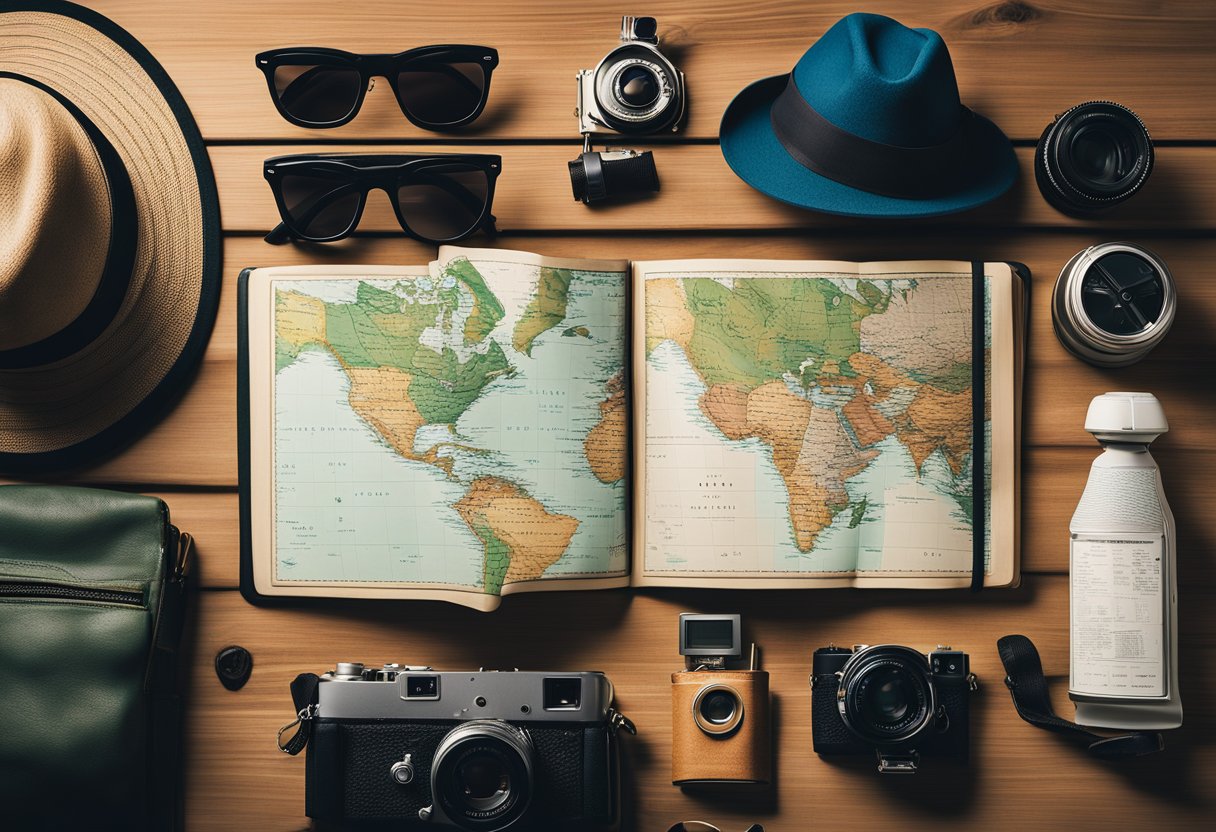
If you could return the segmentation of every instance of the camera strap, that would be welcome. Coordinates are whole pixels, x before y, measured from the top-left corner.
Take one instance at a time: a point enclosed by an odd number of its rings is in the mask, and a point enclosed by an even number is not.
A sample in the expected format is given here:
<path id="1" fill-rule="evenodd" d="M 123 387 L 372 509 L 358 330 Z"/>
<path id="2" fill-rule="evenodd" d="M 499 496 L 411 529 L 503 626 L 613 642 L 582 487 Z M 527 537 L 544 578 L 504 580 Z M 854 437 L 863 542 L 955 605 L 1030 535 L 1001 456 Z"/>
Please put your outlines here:
<path id="1" fill-rule="evenodd" d="M 319 677 L 313 673 L 304 673 L 298 675 L 291 683 L 290 688 L 297 715 L 293 721 L 283 726 L 278 732 L 277 739 L 279 749 L 285 753 L 294 756 L 300 753 L 306 746 L 312 735 L 312 720 L 316 716 L 318 708 Z M 298 725 L 294 734 L 285 741 L 283 735 Z"/>
<path id="2" fill-rule="evenodd" d="M 1006 675 L 1005 682 L 1011 693 L 1016 710 L 1023 719 L 1034 726 L 1067 736 L 1086 745 L 1089 752 L 1098 758 L 1109 759 L 1147 755 L 1164 749 L 1164 740 L 1159 732 L 1133 732 L 1109 737 L 1094 733 L 1055 714 L 1051 701 L 1039 654 L 1032 642 L 1024 635 L 1008 635 L 998 640 L 997 647 Z"/>

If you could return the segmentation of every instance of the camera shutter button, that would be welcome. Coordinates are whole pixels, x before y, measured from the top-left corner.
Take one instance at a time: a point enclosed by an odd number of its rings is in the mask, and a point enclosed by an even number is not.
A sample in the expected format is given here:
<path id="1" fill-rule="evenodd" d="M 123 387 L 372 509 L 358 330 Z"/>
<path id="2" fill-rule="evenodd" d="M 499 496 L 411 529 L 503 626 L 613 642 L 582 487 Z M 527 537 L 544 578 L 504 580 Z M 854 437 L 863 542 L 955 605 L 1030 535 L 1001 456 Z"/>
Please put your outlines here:
<path id="1" fill-rule="evenodd" d="M 394 782 L 400 785 L 406 785 L 412 782 L 415 775 L 415 771 L 412 761 L 412 754 L 406 754 L 402 760 L 393 764 L 390 769 L 390 775 Z"/>

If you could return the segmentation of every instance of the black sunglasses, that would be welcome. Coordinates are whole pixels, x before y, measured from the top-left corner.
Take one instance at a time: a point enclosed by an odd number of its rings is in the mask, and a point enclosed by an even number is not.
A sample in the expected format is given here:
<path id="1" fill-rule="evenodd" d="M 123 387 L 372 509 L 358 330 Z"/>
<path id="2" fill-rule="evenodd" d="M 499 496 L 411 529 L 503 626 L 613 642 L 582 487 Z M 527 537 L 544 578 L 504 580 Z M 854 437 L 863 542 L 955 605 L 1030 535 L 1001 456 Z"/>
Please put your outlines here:
<path id="1" fill-rule="evenodd" d="M 702 821 L 686 821 L 672 826 L 667 832 L 723 832 L 718 826 Z M 763 827 L 759 824 L 753 824 L 747 828 L 746 832 L 764 832 Z"/>
<path id="2" fill-rule="evenodd" d="M 297 47 L 272 50 L 256 55 L 256 65 L 264 72 L 272 99 L 283 118 L 302 127 L 327 128 L 344 125 L 356 117 L 373 77 L 386 77 L 406 118 L 423 129 L 442 130 L 467 125 L 480 115 L 487 101 L 492 70 L 498 65 L 498 53 L 494 48 L 466 45 L 438 45 L 421 47 L 394 54 L 358 54 L 321 47 Z"/>
<path id="3" fill-rule="evenodd" d="M 495 182 L 501 168 L 500 155 L 454 154 L 411 155 L 306 155 L 278 156 L 264 162 L 264 174 L 272 189 L 283 222 L 265 237 L 266 242 L 279 245 L 293 238 L 313 242 L 330 242 L 348 237 L 358 225 L 369 192 L 376 188 L 387 192 L 402 229 L 413 238 L 432 243 L 454 242 L 482 229 L 494 234 L 494 219 L 491 211 Z"/>

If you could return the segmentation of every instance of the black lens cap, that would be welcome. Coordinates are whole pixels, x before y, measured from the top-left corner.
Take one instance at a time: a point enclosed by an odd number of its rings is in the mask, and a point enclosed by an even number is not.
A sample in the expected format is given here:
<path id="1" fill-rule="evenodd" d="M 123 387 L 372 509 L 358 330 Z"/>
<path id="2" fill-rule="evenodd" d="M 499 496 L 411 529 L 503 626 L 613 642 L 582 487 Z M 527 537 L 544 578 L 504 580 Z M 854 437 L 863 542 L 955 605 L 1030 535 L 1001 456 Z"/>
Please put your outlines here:
<path id="1" fill-rule="evenodd" d="M 236 691 L 243 687 L 250 677 L 253 665 L 253 658 L 250 652 L 243 647 L 234 645 L 224 648 L 217 653 L 215 660 L 215 668 L 217 676 L 224 687 L 231 691 Z"/>

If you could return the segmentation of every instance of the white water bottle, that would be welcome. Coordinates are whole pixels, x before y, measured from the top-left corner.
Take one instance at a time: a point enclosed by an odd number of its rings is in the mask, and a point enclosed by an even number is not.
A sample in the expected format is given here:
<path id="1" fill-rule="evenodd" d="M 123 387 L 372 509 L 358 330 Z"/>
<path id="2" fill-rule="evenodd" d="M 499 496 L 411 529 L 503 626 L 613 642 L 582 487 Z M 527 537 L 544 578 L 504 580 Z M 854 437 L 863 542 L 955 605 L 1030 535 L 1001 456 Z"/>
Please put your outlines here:
<path id="1" fill-rule="evenodd" d="M 1092 399 L 1084 426 L 1103 446 L 1103 453 L 1093 462 L 1086 487 L 1070 524 L 1070 694 L 1076 708 L 1076 720 L 1080 725 L 1137 730 L 1159 730 L 1180 727 L 1183 715 L 1178 687 L 1178 638 L 1175 528 L 1156 463 L 1147 447 L 1169 428 L 1160 402 L 1149 393 L 1110 392 Z"/>

